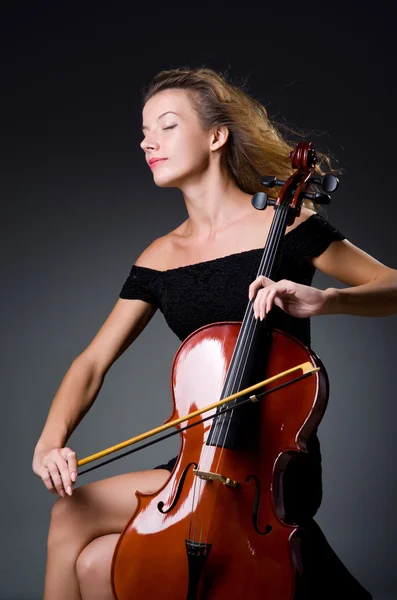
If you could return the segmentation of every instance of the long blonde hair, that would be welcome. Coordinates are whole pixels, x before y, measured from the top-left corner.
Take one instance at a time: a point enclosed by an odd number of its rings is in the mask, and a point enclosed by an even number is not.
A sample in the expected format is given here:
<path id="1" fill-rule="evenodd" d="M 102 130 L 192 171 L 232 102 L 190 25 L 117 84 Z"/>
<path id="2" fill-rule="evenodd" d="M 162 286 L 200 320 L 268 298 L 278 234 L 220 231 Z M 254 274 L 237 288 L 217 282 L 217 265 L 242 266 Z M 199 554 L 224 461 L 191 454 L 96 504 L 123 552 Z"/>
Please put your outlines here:
<path id="1" fill-rule="evenodd" d="M 226 76 L 207 67 L 193 68 L 181 68 L 159 71 L 142 91 L 142 106 L 156 93 L 168 89 L 186 89 L 204 132 L 220 126 L 226 126 L 229 132 L 224 159 L 231 174 L 238 187 L 244 192 L 252 195 L 259 191 L 266 191 L 270 198 L 277 198 L 277 189 L 263 187 L 260 182 L 260 176 L 273 175 L 285 181 L 293 172 L 289 152 L 296 146 L 283 136 L 275 122 L 270 120 L 266 108 L 257 100 L 247 93 L 242 88 L 227 81 Z M 329 156 L 316 150 L 317 158 L 316 173 L 321 176 L 327 171 L 340 172 L 331 168 L 331 160 Z M 306 198 L 303 204 L 317 211 L 317 205 Z M 297 135 L 302 135 L 288 126 L 288 130 Z"/>

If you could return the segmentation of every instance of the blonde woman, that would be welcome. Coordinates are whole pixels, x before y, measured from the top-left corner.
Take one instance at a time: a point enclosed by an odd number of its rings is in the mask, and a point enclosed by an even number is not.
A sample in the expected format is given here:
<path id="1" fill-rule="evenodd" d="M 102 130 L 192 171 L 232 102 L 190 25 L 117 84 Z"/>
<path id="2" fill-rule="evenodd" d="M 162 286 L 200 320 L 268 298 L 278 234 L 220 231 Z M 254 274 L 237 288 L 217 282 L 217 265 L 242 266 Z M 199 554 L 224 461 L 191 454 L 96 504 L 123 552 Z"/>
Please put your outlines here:
<path id="1" fill-rule="evenodd" d="M 146 168 L 150 169 L 156 186 L 180 188 L 189 217 L 143 250 L 134 263 L 111 313 L 87 348 L 73 361 L 56 394 L 34 452 L 33 469 L 49 491 L 59 496 L 53 506 L 49 530 L 44 600 L 112 600 L 109 568 L 118 536 L 136 508 L 135 490 L 154 494 L 170 476 L 176 457 L 152 469 L 127 473 L 73 488 L 78 476 L 76 453 L 65 444 L 93 403 L 112 364 L 128 349 L 160 308 L 170 328 L 182 340 L 199 327 L 217 321 L 242 321 L 250 291 L 255 298 L 253 306 L 257 318 L 268 318 L 273 326 L 287 331 L 310 346 L 310 317 L 337 312 L 365 316 L 382 316 L 396 313 L 397 273 L 351 243 L 307 201 L 296 221 L 285 231 L 274 281 L 254 280 L 274 211 L 256 211 L 250 203 L 262 173 L 285 179 L 291 172 L 289 153 L 293 147 L 270 120 L 264 107 L 239 87 L 228 82 L 224 76 L 208 68 L 182 68 L 157 73 L 143 96 L 141 147 Z M 306 524 L 310 533 L 301 549 L 306 579 L 300 582 L 300 600 L 346 597 L 365 600 L 372 598 L 342 564 L 327 543 L 313 518 L 321 502 L 321 455 L 316 431 L 309 442 L 309 453 L 290 463 L 284 477 L 284 503 L 287 513 L 297 522 Z M 347 288 L 319 290 L 310 286 L 316 269 L 340 280 Z M 320 154 L 319 173 L 328 158 Z M 275 197 L 276 190 L 268 189 L 269 195 Z"/>

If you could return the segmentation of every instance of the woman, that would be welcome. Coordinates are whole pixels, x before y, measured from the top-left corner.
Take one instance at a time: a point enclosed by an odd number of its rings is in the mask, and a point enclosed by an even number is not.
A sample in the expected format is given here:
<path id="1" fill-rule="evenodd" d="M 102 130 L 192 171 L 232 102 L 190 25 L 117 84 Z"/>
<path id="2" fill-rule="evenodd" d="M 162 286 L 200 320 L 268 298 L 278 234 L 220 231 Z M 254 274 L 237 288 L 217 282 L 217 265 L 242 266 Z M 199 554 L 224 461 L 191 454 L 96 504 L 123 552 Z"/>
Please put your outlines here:
<path id="1" fill-rule="evenodd" d="M 261 173 L 286 178 L 291 172 L 289 153 L 292 148 L 269 120 L 263 106 L 209 68 L 165 70 L 155 77 L 143 98 L 143 138 L 141 146 L 157 187 L 178 187 L 182 192 L 189 217 L 174 230 L 151 243 L 136 260 L 111 313 L 91 343 L 72 363 L 55 397 L 34 452 L 33 469 L 51 493 L 60 494 L 53 507 L 49 531 L 44 600 L 111 600 L 110 563 L 119 534 L 136 509 L 135 490 L 153 494 L 167 481 L 175 459 L 151 469 L 124 474 L 81 486 L 71 492 L 77 476 L 77 454 L 64 444 L 96 398 L 108 369 L 139 335 L 159 308 L 173 331 L 183 340 L 195 329 L 212 321 L 242 320 L 249 294 L 256 298 L 253 307 L 258 319 L 267 314 L 273 325 L 290 332 L 310 346 L 310 316 L 337 312 L 374 317 L 396 313 L 397 273 L 352 244 L 307 202 L 300 215 L 286 231 L 274 280 L 254 279 L 274 211 L 256 211 L 251 204 Z M 335 556 L 312 519 L 321 502 L 321 459 L 318 440 L 314 433 L 309 454 L 293 462 L 285 475 L 285 507 L 292 517 L 311 524 L 312 534 L 305 543 L 302 552 L 308 579 L 301 583 L 303 598 L 326 598 L 326 592 L 318 589 L 325 580 L 324 589 L 359 599 L 371 597 L 350 574 Z M 316 268 L 352 287 L 322 290 L 310 287 Z M 329 566 L 326 572 L 315 560 L 316 556 Z"/>

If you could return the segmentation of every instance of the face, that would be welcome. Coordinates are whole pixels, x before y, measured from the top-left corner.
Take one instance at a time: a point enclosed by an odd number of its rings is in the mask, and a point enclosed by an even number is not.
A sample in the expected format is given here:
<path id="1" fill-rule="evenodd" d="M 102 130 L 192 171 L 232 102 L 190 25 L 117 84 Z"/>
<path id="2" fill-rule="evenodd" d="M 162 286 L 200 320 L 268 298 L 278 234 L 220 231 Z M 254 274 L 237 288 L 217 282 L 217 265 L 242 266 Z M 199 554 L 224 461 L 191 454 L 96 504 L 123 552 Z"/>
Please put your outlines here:
<path id="1" fill-rule="evenodd" d="M 185 91 L 180 89 L 170 89 L 159 92 L 150 98 L 145 105 L 142 112 L 142 121 L 144 138 L 140 145 L 144 151 L 146 161 L 151 169 L 156 184 L 161 187 L 181 187 L 188 182 L 195 180 L 205 171 L 211 158 L 211 134 L 203 132 L 196 114 Z M 150 166 L 148 161 L 154 158 L 166 158 Z"/>

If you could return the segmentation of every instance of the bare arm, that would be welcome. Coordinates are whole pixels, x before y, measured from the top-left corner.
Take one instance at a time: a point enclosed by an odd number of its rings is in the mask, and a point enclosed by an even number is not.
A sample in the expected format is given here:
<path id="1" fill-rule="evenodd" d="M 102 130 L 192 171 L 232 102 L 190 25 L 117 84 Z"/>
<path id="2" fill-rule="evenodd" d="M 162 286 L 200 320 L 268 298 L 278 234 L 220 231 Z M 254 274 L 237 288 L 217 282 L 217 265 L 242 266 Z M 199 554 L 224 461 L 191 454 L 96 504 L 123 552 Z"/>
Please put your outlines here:
<path id="1" fill-rule="evenodd" d="M 156 311 L 155 307 L 141 300 L 130 300 L 118 299 L 112 311 L 88 347 L 74 360 L 63 379 L 51 405 L 45 425 L 35 448 L 63 447 L 74 430 L 93 404 L 102 386 L 106 373 L 111 366 L 125 351 L 144 329 Z"/>
<path id="2" fill-rule="evenodd" d="M 76 478 L 71 475 L 77 472 L 77 454 L 64 446 L 74 430 L 92 406 L 101 388 L 107 372 L 111 366 L 125 351 L 140 334 L 158 309 L 153 305 L 138 299 L 127 300 L 119 298 L 110 314 L 92 341 L 82 353 L 75 358 L 62 381 L 51 405 L 44 427 L 34 450 L 33 463 L 33 471 L 42 478 L 48 490 L 55 493 L 54 487 L 60 495 L 64 495 L 64 490 L 70 489 Z M 140 256 L 135 263 L 144 266 L 147 261 L 153 264 L 161 240 L 155 240 Z"/>

